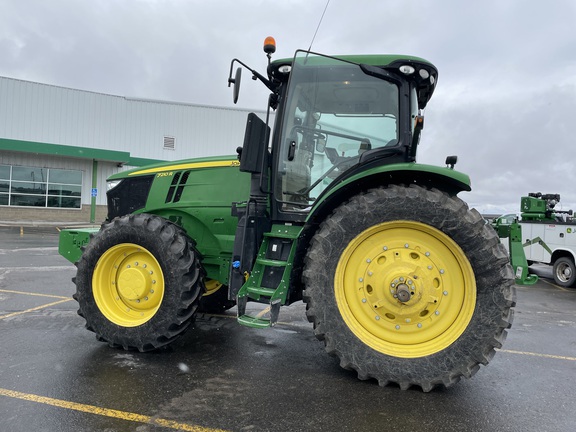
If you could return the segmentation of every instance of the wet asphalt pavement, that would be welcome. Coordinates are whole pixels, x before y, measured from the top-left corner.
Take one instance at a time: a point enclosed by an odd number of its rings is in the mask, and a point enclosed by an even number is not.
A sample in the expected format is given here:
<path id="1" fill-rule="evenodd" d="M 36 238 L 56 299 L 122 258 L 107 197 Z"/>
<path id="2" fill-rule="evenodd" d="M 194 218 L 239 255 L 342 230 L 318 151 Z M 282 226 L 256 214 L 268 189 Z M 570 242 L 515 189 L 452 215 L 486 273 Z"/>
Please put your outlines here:
<path id="1" fill-rule="evenodd" d="M 237 325 L 233 310 L 226 316 L 200 315 L 192 329 L 165 351 L 145 354 L 110 349 L 84 328 L 84 320 L 76 314 L 76 303 L 71 299 L 75 267 L 58 255 L 56 228 L 27 229 L 0 226 L 0 431 L 187 431 L 210 432 L 215 430 L 246 431 L 576 431 L 576 289 L 562 289 L 545 277 L 533 287 L 518 287 L 518 301 L 514 323 L 503 350 L 471 379 L 462 381 L 452 388 L 423 393 L 418 389 L 403 391 L 396 387 L 380 387 L 373 381 L 359 381 L 353 373 L 340 368 L 336 359 L 327 355 L 305 317 L 302 302 L 281 310 L 279 326 L 261 331 Z M 539 268 L 539 274 L 550 277 L 548 268 Z"/>

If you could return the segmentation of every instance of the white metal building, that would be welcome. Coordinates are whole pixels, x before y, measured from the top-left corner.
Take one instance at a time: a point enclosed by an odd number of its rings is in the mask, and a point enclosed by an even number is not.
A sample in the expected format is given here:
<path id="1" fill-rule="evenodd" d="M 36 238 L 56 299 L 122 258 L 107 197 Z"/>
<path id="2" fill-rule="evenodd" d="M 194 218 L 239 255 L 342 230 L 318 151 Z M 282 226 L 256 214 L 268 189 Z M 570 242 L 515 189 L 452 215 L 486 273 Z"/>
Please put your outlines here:
<path id="1" fill-rule="evenodd" d="M 140 166 L 159 161 L 183 159 L 216 155 L 234 154 L 237 146 L 242 144 L 247 114 L 246 110 L 122 97 L 0 77 L 0 221 L 30 220 L 100 222 L 105 216 L 105 180 L 109 175 L 132 166 Z"/>

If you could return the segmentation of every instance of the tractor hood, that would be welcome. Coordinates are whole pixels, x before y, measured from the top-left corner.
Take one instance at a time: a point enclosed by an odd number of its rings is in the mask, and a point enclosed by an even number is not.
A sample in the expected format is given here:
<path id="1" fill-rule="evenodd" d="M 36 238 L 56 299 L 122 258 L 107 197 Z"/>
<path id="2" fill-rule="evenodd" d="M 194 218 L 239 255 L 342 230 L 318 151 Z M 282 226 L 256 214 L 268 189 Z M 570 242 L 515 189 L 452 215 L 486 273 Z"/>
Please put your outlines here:
<path id="1" fill-rule="evenodd" d="M 239 171 L 239 162 L 236 156 L 221 156 L 219 157 L 201 158 L 161 163 L 137 168 L 110 176 L 107 181 L 107 190 L 108 220 L 127 214 L 143 212 L 161 214 L 164 210 L 173 212 L 205 206 L 222 207 L 230 208 L 232 202 L 245 199 L 249 192 L 249 176 Z"/>

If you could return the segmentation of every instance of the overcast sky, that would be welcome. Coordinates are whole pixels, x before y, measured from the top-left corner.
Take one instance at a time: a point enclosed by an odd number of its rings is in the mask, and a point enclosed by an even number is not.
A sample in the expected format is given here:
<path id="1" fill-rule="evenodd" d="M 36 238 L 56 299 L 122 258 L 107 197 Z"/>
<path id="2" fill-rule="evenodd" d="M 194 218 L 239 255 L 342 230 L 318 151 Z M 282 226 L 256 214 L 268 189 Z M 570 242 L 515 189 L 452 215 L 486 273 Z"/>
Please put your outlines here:
<path id="1" fill-rule="evenodd" d="M 438 87 L 425 112 L 426 121 L 417 161 L 442 166 L 447 155 L 458 154 L 457 169 L 471 175 L 473 191 L 459 195 L 482 212 L 518 212 L 520 197 L 530 192 L 560 193 L 564 209 L 576 209 L 576 150 L 572 136 L 576 103 L 576 0 L 497 0 L 331 0 L 311 50 L 327 54 L 400 53 L 424 57 L 439 67 Z M 264 73 L 266 61 L 261 42 L 270 34 L 276 38 L 278 49 L 274 58 L 291 57 L 296 49 L 308 49 L 327 0 L 1 0 L 0 5 L 0 76 L 8 77 L 116 95 L 232 107 L 232 96 L 227 84 L 230 61 L 234 56 Z M 267 97 L 265 89 L 245 76 L 238 107 L 264 110 Z M 230 143 L 231 154 L 239 143 Z"/>

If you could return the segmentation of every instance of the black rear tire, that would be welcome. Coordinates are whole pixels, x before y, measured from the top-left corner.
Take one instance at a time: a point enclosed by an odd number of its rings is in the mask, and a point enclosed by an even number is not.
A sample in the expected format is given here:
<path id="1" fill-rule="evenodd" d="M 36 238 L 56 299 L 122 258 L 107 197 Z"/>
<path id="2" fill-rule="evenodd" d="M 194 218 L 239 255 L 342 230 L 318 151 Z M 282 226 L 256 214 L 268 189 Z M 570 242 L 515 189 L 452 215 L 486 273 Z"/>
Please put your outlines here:
<path id="1" fill-rule="evenodd" d="M 487 364 L 505 340 L 506 330 L 511 326 L 515 301 L 514 277 L 507 254 L 495 233 L 475 210 L 469 211 L 465 203 L 459 199 L 437 190 L 430 190 L 414 185 L 407 187 L 392 185 L 359 194 L 337 208 L 322 224 L 312 240 L 306 259 L 303 276 L 305 285 L 304 297 L 308 318 L 314 325 L 316 337 L 324 341 L 327 352 L 338 357 L 343 368 L 356 370 L 360 379 L 375 378 L 381 386 L 396 382 L 403 390 L 417 385 L 426 392 L 439 385 L 447 387 L 476 373 L 480 364 Z"/>
<path id="2" fill-rule="evenodd" d="M 74 280 L 77 290 L 74 297 L 79 303 L 79 314 L 86 319 L 86 328 L 96 333 L 97 339 L 106 342 L 111 346 L 128 350 L 151 351 L 167 345 L 183 334 L 192 322 L 201 295 L 204 291 L 203 279 L 204 273 L 194 243 L 181 228 L 161 217 L 148 214 L 136 214 L 117 218 L 103 226 L 86 247 L 80 260 L 76 263 L 78 270 Z"/>

